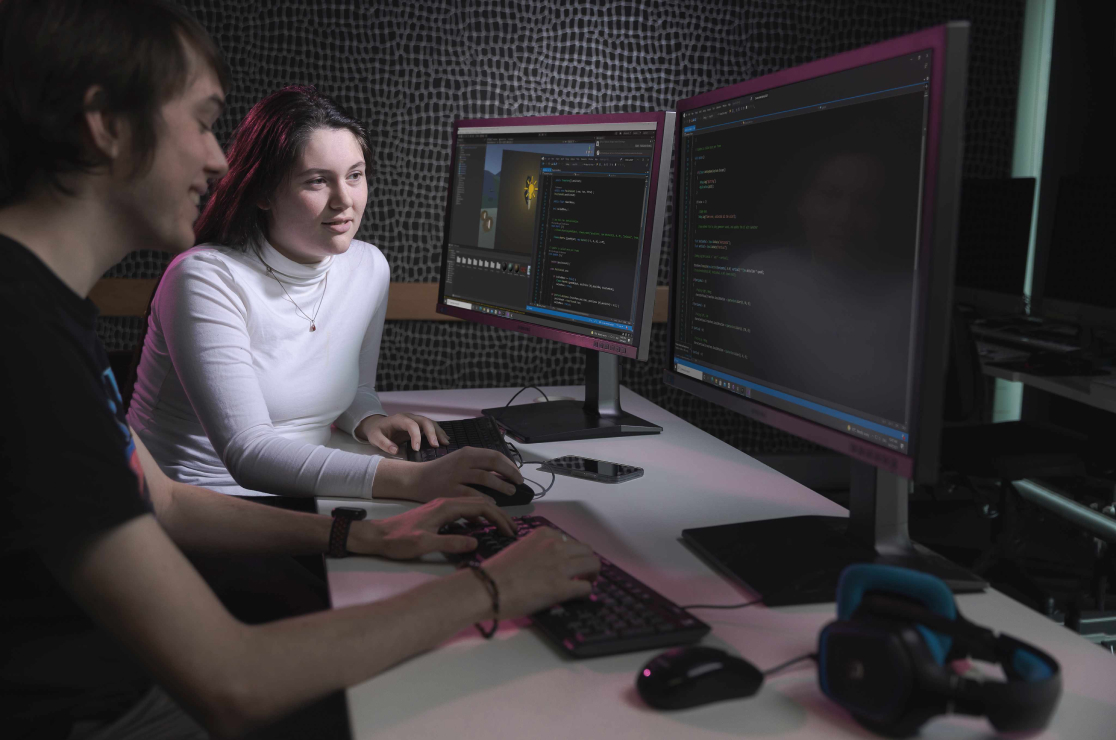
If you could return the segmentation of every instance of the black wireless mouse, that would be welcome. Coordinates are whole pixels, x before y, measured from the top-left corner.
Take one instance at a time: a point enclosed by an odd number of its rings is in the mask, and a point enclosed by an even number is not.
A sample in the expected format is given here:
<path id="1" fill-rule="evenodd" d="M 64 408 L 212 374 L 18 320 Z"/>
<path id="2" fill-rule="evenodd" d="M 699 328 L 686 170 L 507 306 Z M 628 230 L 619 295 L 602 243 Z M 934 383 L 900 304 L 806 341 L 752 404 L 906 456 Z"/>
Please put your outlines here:
<path id="1" fill-rule="evenodd" d="M 691 646 L 671 649 L 654 658 L 642 668 L 636 680 L 637 693 L 651 707 L 667 710 L 682 709 L 730 699 L 749 697 L 756 693 L 763 683 L 764 676 L 756 667 L 747 661 L 715 648 L 700 646 Z"/>
<path id="2" fill-rule="evenodd" d="M 526 505 L 531 503 L 534 498 L 534 491 L 525 483 L 516 485 L 516 491 L 513 495 L 508 495 L 483 485 L 469 485 L 474 489 L 492 498 L 499 508 Z"/>

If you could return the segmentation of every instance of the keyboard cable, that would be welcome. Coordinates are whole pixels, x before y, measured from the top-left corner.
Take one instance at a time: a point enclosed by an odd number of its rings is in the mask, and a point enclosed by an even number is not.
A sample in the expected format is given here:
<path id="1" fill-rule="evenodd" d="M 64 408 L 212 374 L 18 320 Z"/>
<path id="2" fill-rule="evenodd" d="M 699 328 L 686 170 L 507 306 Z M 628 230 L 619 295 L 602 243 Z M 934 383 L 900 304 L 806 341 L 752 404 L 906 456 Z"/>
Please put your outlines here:
<path id="1" fill-rule="evenodd" d="M 512 460 L 520 470 L 524 465 L 524 461 L 521 453 L 514 444 L 505 440 L 505 443 L 512 454 Z"/>
<path id="2" fill-rule="evenodd" d="M 550 473 L 552 477 L 551 483 L 544 488 L 542 484 L 532 479 L 524 477 L 524 481 L 531 483 L 538 487 L 542 491 L 535 493 L 532 501 L 538 500 L 544 497 L 548 491 L 552 488 L 556 481 L 556 475 L 551 471 L 545 471 Z M 512 454 L 512 458 L 517 467 L 521 469 L 525 463 L 521 453 L 512 442 L 505 442 Z M 537 470 L 541 471 L 543 470 L 540 466 Z"/>
<path id="3" fill-rule="evenodd" d="M 714 605 L 716 604 L 703 604 L 681 605 L 681 608 L 688 610 L 697 609 L 738 609 L 753 606 L 762 603 L 762 599 L 758 599 L 753 601 L 736 604 Z"/>

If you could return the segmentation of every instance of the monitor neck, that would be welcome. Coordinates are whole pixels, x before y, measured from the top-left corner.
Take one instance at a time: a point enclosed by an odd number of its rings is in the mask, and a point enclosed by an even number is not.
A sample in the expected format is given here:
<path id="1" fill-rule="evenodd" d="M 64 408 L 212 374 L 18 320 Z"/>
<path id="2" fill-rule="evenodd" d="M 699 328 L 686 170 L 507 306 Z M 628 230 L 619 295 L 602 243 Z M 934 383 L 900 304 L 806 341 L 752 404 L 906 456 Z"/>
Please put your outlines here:
<path id="1" fill-rule="evenodd" d="M 585 358 L 585 400 L 584 404 L 586 412 L 603 417 L 617 417 L 623 414 L 620 404 L 619 375 L 619 361 L 616 355 L 585 348 L 584 352 Z"/>
<path id="2" fill-rule="evenodd" d="M 852 460 L 850 491 L 848 536 L 875 548 L 880 555 L 905 555 L 913 551 L 908 529 L 908 510 L 909 480 L 892 473 L 857 460 Z"/>

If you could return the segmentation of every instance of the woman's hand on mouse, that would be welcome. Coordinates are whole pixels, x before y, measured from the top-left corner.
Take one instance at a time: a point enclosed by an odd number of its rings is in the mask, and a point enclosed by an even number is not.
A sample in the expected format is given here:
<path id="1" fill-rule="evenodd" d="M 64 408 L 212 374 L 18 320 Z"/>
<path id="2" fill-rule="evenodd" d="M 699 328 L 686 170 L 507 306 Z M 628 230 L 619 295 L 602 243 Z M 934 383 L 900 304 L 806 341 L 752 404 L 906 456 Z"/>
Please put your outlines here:
<path id="1" fill-rule="evenodd" d="M 500 601 L 499 619 L 514 619 L 569 599 L 588 596 L 592 588 L 591 582 L 600 570 L 600 560 L 588 546 L 567 537 L 554 529 L 544 527 L 536 530 L 483 563 L 483 567 L 497 585 Z"/>
<path id="2" fill-rule="evenodd" d="M 521 473 L 510 459 L 496 451 L 482 448 L 465 447 L 433 461 L 418 463 L 392 459 L 381 460 L 374 479 L 372 493 L 374 498 L 400 498 L 423 502 L 442 497 L 484 497 L 470 485 L 486 486 L 499 494 L 514 495 L 517 485 L 524 481 Z"/>
<path id="3" fill-rule="evenodd" d="M 449 443 L 449 438 L 437 423 L 424 416 L 406 413 L 399 413 L 388 416 L 376 415 L 367 417 L 358 424 L 355 436 L 359 439 L 363 439 L 391 454 L 399 454 L 399 444 L 410 444 L 411 448 L 418 451 L 424 436 L 430 445 L 435 447 Z"/>
<path id="4" fill-rule="evenodd" d="M 352 522 L 347 548 L 352 554 L 375 555 L 399 560 L 414 559 L 433 552 L 464 553 L 473 551 L 477 546 L 476 538 L 462 535 L 439 534 L 440 527 L 463 518 L 475 522 L 488 521 L 505 535 L 514 536 L 516 531 L 510 516 L 485 497 L 474 496 L 449 499 L 437 499 L 399 515 L 384 519 Z"/>

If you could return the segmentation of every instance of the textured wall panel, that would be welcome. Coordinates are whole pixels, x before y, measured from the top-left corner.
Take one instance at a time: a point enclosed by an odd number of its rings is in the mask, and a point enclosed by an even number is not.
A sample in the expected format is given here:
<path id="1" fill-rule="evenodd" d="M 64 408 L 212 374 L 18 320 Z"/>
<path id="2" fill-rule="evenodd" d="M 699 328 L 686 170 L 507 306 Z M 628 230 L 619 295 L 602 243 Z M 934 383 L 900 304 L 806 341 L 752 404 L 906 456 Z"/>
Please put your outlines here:
<path id="1" fill-rule="evenodd" d="M 273 0 L 266 3 L 219 0 L 183 0 L 213 35 L 233 67 L 234 85 L 218 132 L 223 141 L 255 101 L 286 83 L 315 84 L 355 112 L 372 131 L 376 171 L 360 236 L 384 250 L 396 281 L 437 281 L 448 168 L 449 128 L 454 117 L 482 117 L 668 109 L 681 98 L 952 19 L 973 20 L 965 173 L 971 177 L 1009 175 L 1023 15 L 1022 0 L 916 1 L 693 2 L 540 0 L 452 3 Z M 580 358 L 571 349 L 469 325 L 400 324 L 391 326 L 384 338 L 383 387 L 509 386 L 521 381 L 580 382 Z M 722 424 L 720 436 L 752 449 L 785 446 L 784 439 L 734 417 Z M 152 277 L 161 270 L 166 258 L 156 252 L 138 252 L 108 273 L 116 277 Z M 653 396 L 660 392 L 660 361 L 626 369 L 625 382 Z M 137 323 L 107 318 L 102 324 L 107 344 L 127 348 L 137 337 Z M 689 399 L 668 403 L 708 428 L 709 407 Z M 666 280 L 668 249 L 664 249 L 659 282 Z M 666 342 L 661 327 L 656 334 L 659 346 Z"/>

